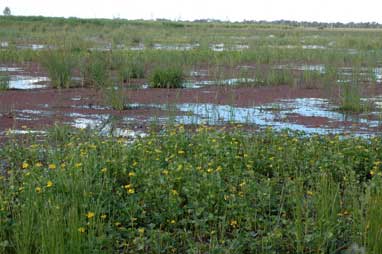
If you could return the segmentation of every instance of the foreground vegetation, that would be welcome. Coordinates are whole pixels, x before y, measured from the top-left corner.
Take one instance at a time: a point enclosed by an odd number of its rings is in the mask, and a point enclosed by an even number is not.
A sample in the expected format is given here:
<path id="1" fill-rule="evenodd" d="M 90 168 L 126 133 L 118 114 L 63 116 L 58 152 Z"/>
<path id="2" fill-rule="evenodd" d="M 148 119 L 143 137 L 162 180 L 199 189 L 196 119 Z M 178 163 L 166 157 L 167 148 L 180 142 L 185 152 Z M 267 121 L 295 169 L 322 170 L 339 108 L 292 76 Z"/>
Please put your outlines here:
<path id="1" fill-rule="evenodd" d="M 381 230 L 382 194 L 382 147 L 381 138 L 364 139 L 353 137 L 306 136 L 302 133 L 281 132 L 276 133 L 269 129 L 253 134 L 249 134 L 237 127 L 230 131 L 216 130 L 203 126 L 191 132 L 179 126 L 160 133 L 154 132 L 147 137 L 128 144 L 125 139 L 103 138 L 86 131 L 74 132 L 65 128 L 54 128 L 44 142 L 38 142 L 32 137 L 2 146 L 0 153 L 0 247 L 2 253 L 283 253 L 342 253 L 349 249 L 378 253 L 382 252 Z"/>

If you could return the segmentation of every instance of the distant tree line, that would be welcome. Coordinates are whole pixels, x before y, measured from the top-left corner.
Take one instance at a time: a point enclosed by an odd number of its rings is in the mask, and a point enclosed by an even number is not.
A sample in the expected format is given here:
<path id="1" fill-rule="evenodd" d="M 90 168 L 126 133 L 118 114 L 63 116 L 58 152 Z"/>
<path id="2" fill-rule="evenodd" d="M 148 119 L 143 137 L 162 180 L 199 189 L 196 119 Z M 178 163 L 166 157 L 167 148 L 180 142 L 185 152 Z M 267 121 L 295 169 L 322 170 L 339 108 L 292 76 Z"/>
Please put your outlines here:
<path id="1" fill-rule="evenodd" d="M 239 22 L 224 21 L 216 19 L 199 19 L 191 21 L 174 21 L 169 19 L 143 20 L 114 19 L 84 19 L 73 17 L 66 18 L 58 17 L 27 16 L 11 16 L 11 10 L 7 7 L 3 12 L 4 16 L 0 17 L 4 21 L 15 22 L 19 21 L 23 22 L 46 21 L 52 22 L 56 24 L 71 24 L 75 25 L 80 24 L 106 25 L 117 26 L 125 24 L 142 25 L 148 24 L 157 25 L 163 25 L 176 28 L 180 28 L 194 25 L 195 24 L 199 24 L 208 23 L 212 25 L 215 24 L 220 24 L 231 27 L 240 27 L 252 24 L 263 28 L 276 26 L 284 28 L 311 27 L 320 29 L 337 28 L 382 28 L 382 24 L 375 22 L 363 22 L 359 23 L 353 22 L 345 23 L 337 22 L 333 23 L 323 22 L 316 22 L 298 21 L 284 20 L 268 21 L 262 20 L 258 21 L 252 20 L 246 20 Z"/>

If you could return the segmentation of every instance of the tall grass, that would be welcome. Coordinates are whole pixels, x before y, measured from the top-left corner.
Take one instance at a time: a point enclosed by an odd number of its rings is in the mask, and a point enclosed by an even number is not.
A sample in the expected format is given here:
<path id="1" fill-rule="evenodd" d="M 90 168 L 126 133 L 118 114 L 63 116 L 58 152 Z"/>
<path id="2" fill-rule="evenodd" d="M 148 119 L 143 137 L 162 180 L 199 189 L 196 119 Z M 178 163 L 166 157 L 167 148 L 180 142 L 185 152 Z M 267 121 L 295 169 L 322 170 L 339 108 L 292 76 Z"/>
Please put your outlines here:
<path id="1" fill-rule="evenodd" d="M 52 83 L 53 87 L 58 88 L 66 88 L 70 87 L 73 68 L 75 67 L 75 60 L 73 56 L 69 51 L 65 50 L 50 50 L 46 52 L 41 56 L 41 62 L 44 67 L 47 71 Z"/>
<path id="2" fill-rule="evenodd" d="M 230 253 L 336 253 L 352 249 L 365 249 L 367 253 L 380 253 L 381 174 L 382 158 L 379 152 L 382 143 L 379 137 L 366 140 L 358 138 L 341 139 L 337 137 L 319 136 L 307 136 L 303 133 L 263 131 L 256 134 L 248 134 L 235 127 L 231 132 L 213 130 L 203 125 L 192 133 L 179 126 L 160 133 L 153 132 L 146 138 L 128 144 L 125 139 L 102 138 L 85 131 L 74 133 L 67 129 L 56 129 L 50 133 L 45 142 L 37 144 L 33 139 L 26 139 L 23 143 L 11 142 L 0 150 L 2 176 L 0 187 L 0 240 L 2 253 L 125 253 L 192 252 L 205 253 L 217 252 Z"/>
<path id="3" fill-rule="evenodd" d="M 113 109 L 118 110 L 122 110 L 127 109 L 128 105 L 128 101 L 127 90 L 125 89 L 121 86 L 108 86 L 110 87 L 103 88 L 103 95 L 105 103 L 113 108 Z"/>
<path id="4" fill-rule="evenodd" d="M 3 76 L 5 75 L 1 76 L 0 77 L 0 91 L 8 90 L 9 86 L 9 82 L 10 78 L 7 76 Z"/>
<path id="5" fill-rule="evenodd" d="M 81 73 L 84 81 L 84 85 L 87 86 L 95 87 L 99 89 L 107 87 L 111 84 L 110 62 L 110 58 L 108 53 L 100 52 L 90 52 L 84 57 L 81 69 Z"/>
<path id="6" fill-rule="evenodd" d="M 183 71 L 181 68 L 177 67 L 168 67 L 166 68 L 161 68 L 155 69 L 152 73 L 150 77 L 150 86 L 154 88 L 181 88 L 184 80 L 184 76 Z"/>

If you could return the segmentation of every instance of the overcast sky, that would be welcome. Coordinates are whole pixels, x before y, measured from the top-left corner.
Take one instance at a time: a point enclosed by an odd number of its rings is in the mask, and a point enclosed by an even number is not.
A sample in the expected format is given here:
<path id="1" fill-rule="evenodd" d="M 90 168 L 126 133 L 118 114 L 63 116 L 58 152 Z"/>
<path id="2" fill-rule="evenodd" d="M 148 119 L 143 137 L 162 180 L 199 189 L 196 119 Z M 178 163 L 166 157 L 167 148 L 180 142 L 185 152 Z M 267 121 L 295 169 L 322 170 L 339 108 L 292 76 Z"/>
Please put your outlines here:
<path id="1" fill-rule="evenodd" d="M 110 18 L 117 17 L 131 19 L 153 19 L 160 18 L 188 20 L 207 18 L 235 21 L 248 20 L 279 20 L 281 19 L 303 21 L 346 22 L 370 22 L 374 21 L 382 23 L 382 0 L 265 0 L 190 0 L 186 1 L 182 0 L 108 0 L 104 1 L 96 0 L 0 0 L 0 9 L 2 10 L 8 5 L 14 15 L 35 15 L 69 17 L 71 16 L 87 18 Z"/>

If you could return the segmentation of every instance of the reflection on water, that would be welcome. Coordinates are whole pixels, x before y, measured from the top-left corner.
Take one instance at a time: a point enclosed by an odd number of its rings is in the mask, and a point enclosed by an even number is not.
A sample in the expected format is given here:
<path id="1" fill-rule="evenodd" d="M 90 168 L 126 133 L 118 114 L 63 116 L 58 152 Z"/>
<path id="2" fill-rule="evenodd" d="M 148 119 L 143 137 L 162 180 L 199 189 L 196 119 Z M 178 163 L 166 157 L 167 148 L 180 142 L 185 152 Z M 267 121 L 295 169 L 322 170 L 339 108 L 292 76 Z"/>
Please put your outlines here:
<path id="1" fill-rule="evenodd" d="M 25 90 L 32 89 L 38 89 L 45 88 L 48 86 L 45 84 L 39 84 L 42 82 L 46 82 L 50 81 L 48 77 L 35 77 L 29 76 L 18 75 L 14 76 L 10 76 L 9 85 L 8 84 L 9 89 Z"/>

